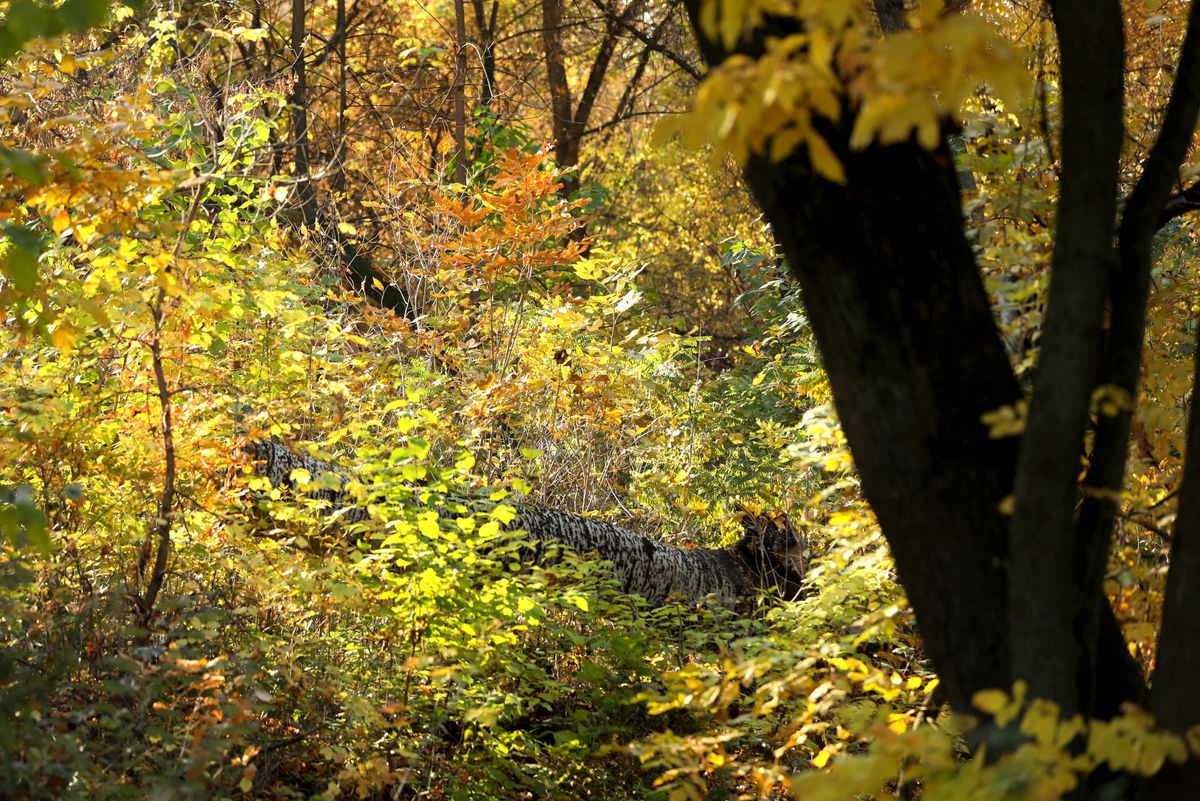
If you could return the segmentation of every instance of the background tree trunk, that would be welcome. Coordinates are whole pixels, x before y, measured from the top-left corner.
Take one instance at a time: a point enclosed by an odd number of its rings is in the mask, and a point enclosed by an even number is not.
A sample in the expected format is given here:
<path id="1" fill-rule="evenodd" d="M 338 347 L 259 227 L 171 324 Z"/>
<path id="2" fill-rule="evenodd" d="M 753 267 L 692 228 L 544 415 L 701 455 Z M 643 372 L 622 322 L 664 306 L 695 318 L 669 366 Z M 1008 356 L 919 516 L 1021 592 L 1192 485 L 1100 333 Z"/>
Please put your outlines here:
<path id="1" fill-rule="evenodd" d="M 304 224 L 310 233 L 323 236 L 328 246 L 330 259 L 337 265 L 345 284 L 364 298 L 405 317 L 411 317 L 415 315 L 406 291 L 378 268 L 370 254 L 360 245 L 350 240 L 338 225 L 338 221 L 323 213 L 312 171 L 308 143 L 308 99 L 305 42 L 307 37 L 304 0 L 292 0 L 291 38 L 293 85 L 291 96 L 293 149 L 298 200 Z M 344 125 L 344 104 L 339 111 L 339 126 Z M 334 170 L 335 176 L 341 172 L 340 156 Z M 341 41 L 345 38 L 346 32 L 341 30 Z"/>
<path id="2" fill-rule="evenodd" d="M 304 0 L 292 0 L 291 11 L 291 49 L 293 84 L 291 97 L 293 150 L 297 191 L 304 224 L 312 231 L 317 230 L 318 204 L 315 186 L 312 179 L 308 147 L 308 98 L 305 56 L 306 24 L 306 10 Z"/>
<path id="3" fill-rule="evenodd" d="M 454 164 L 453 179 L 455 183 L 464 184 L 467 178 L 466 119 L 466 81 L 467 65 L 466 61 L 467 45 L 465 18 L 465 0 L 454 0 L 456 31 L 454 102 L 455 149 L 453 154 Z"/>

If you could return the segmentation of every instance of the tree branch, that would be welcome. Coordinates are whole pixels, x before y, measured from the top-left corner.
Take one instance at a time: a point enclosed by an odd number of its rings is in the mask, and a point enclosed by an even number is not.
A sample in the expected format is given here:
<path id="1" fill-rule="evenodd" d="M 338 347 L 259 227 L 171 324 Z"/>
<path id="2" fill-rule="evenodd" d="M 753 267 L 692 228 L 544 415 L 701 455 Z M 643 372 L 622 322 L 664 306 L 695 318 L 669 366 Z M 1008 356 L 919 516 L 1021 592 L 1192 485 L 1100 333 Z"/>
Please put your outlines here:
<path id="1" fill-rule="evenodd" d="M 591 66 L 584 89 L 572 118 L 576 131 L 582 131 L 589 119 L 616 47 L 617 40 L 616 25 L 610 22 L 606 27 L 605 35 L 599 47 L 596 57 Z M 636 1 L 630 4 L 631 9 L 637 5 Z"/>
<path id="2" fill-rule="evenodd" d="M 1172 196 L 1167 200 L 1161 213 L 1158 217 L 1156 230 L 1160 230 L 1172 220 L 1178 217 L 1194 211 L 1200 210 L 1200 180 Z"/>
<path id="3" fill-rule="evenodd" d="M 1056 701 L 1065 716 L 1078 712 L 1092 680 L 1080 676 L 1085 648 L 1077 624 L 1083 597 L 1081 562 L 1086 558 L 1074 536 L 1074 516 L 1079 493 L 1078 474 L 1100 355 L 1100 340 L 1108 282 L 1116 255 L 1111 245 L 1115 234 L 1118 169 L 1123 134 L 1124 44 L 1121 7 L 1117 0 L 1052 0 L 1051 8 L 1059 40 L 1063 91 L 1062 178 L 1050 289 L 1039 369 L 1017 463 L 1008 576 L 1009 635 L 1014 678 L 1028 681 L 1032 696 Z M 1104 600 L 1087 596 L 1087 605 Z"/>
<path id="4" fill-rule="evenodd" d="M 593 4 L 609 19 L 613 21 L 645 46 L 648 50 L 662 54 L 692 78 L 698 82 L 704 78 L 702 70 L 679 54 L 662 43 L 658 36 L 659 32 L 663 29 L 671 14 L 670 9 L 662 22 L 656 28 L 654 34 L 647 34 L 622 14 L 618 14 L 604 4 L 603 0 L 592 0 Z"/>

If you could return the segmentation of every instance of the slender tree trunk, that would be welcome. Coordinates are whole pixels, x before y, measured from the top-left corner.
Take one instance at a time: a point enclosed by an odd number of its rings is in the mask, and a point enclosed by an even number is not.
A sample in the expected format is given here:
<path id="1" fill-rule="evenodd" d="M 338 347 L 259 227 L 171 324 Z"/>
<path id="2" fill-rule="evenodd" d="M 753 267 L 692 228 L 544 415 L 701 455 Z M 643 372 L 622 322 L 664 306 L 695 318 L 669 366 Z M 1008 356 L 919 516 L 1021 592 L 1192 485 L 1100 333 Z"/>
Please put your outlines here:
<path id="1" fill-rule="evenodd" d="M 466 58 L 468 45 L 466 36 L 465 17 L 465 0 L 454 0 L 456 32 L 454 106 L 455 143 L 453 179 L 455 183 L 464 184 L 467 178 L 466 119 L 466 79 L 467 67 Z"/>
<path id="2" fill-rule="evenodd" d="M 563 15 L 564 9 L 563 0 L 542 0 L 543 18 L 543 42 L 551 100 L 552 127 L 555 144 L 556 161 L 560 168 L 576 170 L 563 178 L 561 194 L 568 198 L 579 189 L 580 181 L 577 170 L 580 164 L 581 144 L 617 47 L 619 30 L 638 14 L 642 6 L 641 0 L 632 0 L 617 19 L 609 18 L 605 24 L 605 30 L 576 107 L 574 103 L 566 71 L 563 40 L 564 22 Z"/>
<path id="3" fill-rule="evenodd" d="M 315 185 L 312 181 L 308 147 L 308 95 L 304 47 L 306 37 L 305 0 L 292 0 L 291 38 L 290 42 L 292 62 L 293 86 L 291 99 L 292 111 L 292 132 L 298 196 L 304 222 L 311 232 L 317 230 L 318 204 Z"/>
<path id="4" fill-rule="evenodd" d="M 177 472 L 173 415 L 173 394 L 166 376 L 162 342 L 169 298 L 164 288 L 159 287 L 151 308 L 153 325 L 150 343 L 151 351 L 151 364 L 161 412 L 160 417 L 164 475 L 153 525 L 149 527 L 137 565 L 140 578 L 149 559 L 150 551 L 154 550 L 154 559 L 149 578 L 141 594 L 135 596 L 135 612 L 141 624 L 148 630 L 158 598 L 165 581 L 172 542 L 173 517 L 175 513 Z M 198 187 L 183 218 L 181 228 L 171 257 L 176 260 L 181 253 L 187 232 L 199 208 L 204 192 Z"/>
<path id="5" fill-rule="evenodd" d="M 148 629 L 158 597 L 164 582 L 171 549 L 171 535 L 176 493 L 176 464 L 174 440 L 172 392 L 166 379 L 162 349 L 162 333 L 165 316 L 166 291 L 160 287 L 152 308 L 154 324 L 151 342 L 152 365 L 161 411 L 161 430 L 164 465 L 164 478 L 157 508 L 155 522 L 147 536 L 147 546 L 152 540 L 156 543 L 154 560 L 146 587 L 137 600 L 137 615 L 144 627 Z M 150 549 L 144 547 L 143 554 Z"/>
<path id="6" fill-rule="evenodd" d="M 1161 726 L 1182 733 L 1200 723 L 1200 556 L 1200 405 L 1193 399 L 1189 419 L 1184 472 L 1176 523 L 1171 543 L 1171 565 L 1166 589 L 1150 705 L 1150 710 Z M 1200 786 L 1200 759 L 1193 758 L 1181 766 L 1167 765 L 1158 776 L 1148 782 L 1142 798 L 1163 801 L 1193 797 Z M 1194 386 L 1200 386 L 1200 342 L 1198 342 L 1195 381 Z"/>
<path id="7" fill-rule="evenodd" d="M 490 15 L 486 13 L 484 0 L 472 0 L 479 37 L 479 46 L 482 52 L 482 77 L 479 102 L 481 107 L 489 108 L 496 96 L 496 68 L 495 37 L 499 0 L 493 0 Z"/>
<path id="8" fill-rule="evenodd" d="M 293 83 L 291 99 L 293 147 L 298 196 L 303 222 L 310 232 L 323 236 L 331 259 L 339 266 L 344 282 L 363 297 L 402 316 L 410 316 L 415 313 L 403 288 L 394 284 L 377 266 L 369 253 L 347 237 L 337 225 L 337 221 L 322 213 L 316 185 L 312 175 L 309 152 L 308 119 L 308 97 L 305 52 L 305 43 L 307 36 L 304 0 L 292 0 L 291 48 Z M 345 30 L 341 28 L 338 51 L 342 59 L 342 85 L 339 95 L 339 130 L 344 142 L 345 126 Z M 339 12 L 339 25 L 348 25 L 343 7 Z"/>
<path id="9" fill-rule="evenodd" d="M 1051 3 L 1061 54 L 1063 124 L 1061 188 L 1049 296 L 1036 381 L 1017 466 L 1014 513 L 1011 530 L 1008 607 L 1014 678 L 1028 680 L 1032 695 L 1056 701 L 1066 716 L 1079 711 L 1084 697 L 1092 696 L 1085 660 L 1094 645 L 1086 641 L 1092 609 L 1104 602 L 1101 588 L 1083 582 L 1093 563 L 1106 563 L 1108 543 L 1097 543 L 1097 552 L 1083 552 L 1075 537 L 1074 514 L 1079 498 L 1078 479 L 1092 395 L 1099 372 L 1107 283 L 1116 259 L 1114 248 L 1119 158 L 1123 134 L 1123 18 L 1118 0 L 1055 0 Z"/>
<path id="10" fill-rule="evenodd" d="M 1179 168 L 1191 144 L 1200 108 L 1200 5 L 1191 4 L 1188 26 L 1170 99 L 1162 127 L 1146 161 L 1143 172 L 1127 200 L 1118 231 L 1118 262 L 1111 281 L 1109 300 L 1111 322 L 1102 383 L 1111 390 L 1113 409 L 1099 416 L 1088 473 L 1084 481 L 1084 497 L 1077 522 L 1077 538 L 1086 552 L 1094 555 L 1084 590 L 1093 593 L 1100 590 L 1106 565 L 1098 556 L 1106 553 L 1118 511 L 1118 502 L 1124 481 L 1134 406 L 1138 395 L 1151 275 L 1153 235 L 1161 226 L 1172 187 L 1177 183 Z M 1154 680 L 1155 694 L 1161 689 L 1160 676 Z M 1193 612 L 1200 617 L 1200 605 Z"/>
<path id="11" fill-rule="evenodd" d="M 348 36 L 345 0 L 336 0 L 336 27 L 338 63 L 338 88 L 337 141 L 335 145 L 331 183 L 335 193 L 342 193 L 345 189 L 345 155 L 347 144 L 347 124 L 346 117 L 348 105 L 347 88 L 348 68 L 346 57 L 346 43 Z"/>
<path id="12" fill-rule="evenodd" d="M 1121 262 L 1113 298 L 1113 326 L 1109 381 L 1136 397 L 1151 266 L 1152 232 L 1161 226 L 1170 191 L 1177 181 L 1179 166 L 1191 145 L 1200 109 L 1200 5 L 1193 2 L 1171 97 L 1162 128 L 1122 219 L 1120 242 Z M 1149 707 L 1159 724 L 1180 734 L 1200 724 L 1200 593 L 1200 406 L 1195 399 L 1200 383 L 1200 347 L 1198 343 L 1183 476 L 1170 553 L 1170 564 Z M 1103 488 L 1119 487 L 1124 472 L 1125 452 L 1115 453 L 1116 444 L 1127 441 L 1132 410 L 1124 410 L 1105 421 L 1112 431 L 1098 430 L 1095 463 L 1100 469 L 1094 483 Z M 1158 775 L 1146 782 L 1140 798 L 1152 801 L 1168 801 L 1193 795 L 1200 786 L 1200 759 L 1193 757 L 1181 766 L 1167 764 Z M 1100 534 L 1110 529 L 1116 506 L 1109 501 L 1095 505 Z"/>
<path id="13" fill-rule="evenodd" d="M 555 146 L 555 159 L 560 168 L 566 169 L 578 167 L 580 137 L 577 131 L 571 91 L 567 76 L 563 40 L 563 0 L 542 0 L 542 36 L 551 104 L 552 130 Z M 568 197 L 579 188 L 578 174 L 574 172 L 563 178 L 562 194 Z"/>

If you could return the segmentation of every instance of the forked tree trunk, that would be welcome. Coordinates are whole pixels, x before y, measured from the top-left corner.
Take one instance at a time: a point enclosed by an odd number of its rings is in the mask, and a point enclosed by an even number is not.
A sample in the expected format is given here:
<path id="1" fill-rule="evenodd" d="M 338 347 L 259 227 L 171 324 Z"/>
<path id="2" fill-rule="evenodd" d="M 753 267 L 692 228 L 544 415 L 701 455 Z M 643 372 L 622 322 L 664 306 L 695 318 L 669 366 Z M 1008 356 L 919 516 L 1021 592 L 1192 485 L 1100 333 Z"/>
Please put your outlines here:
<path id="1" fill-rule="evenodd" d="M 851 149 L 855 109 L 847 104 L 838 122 L 821 122 L 821 133 L 846 168 L 844 185 L 816 176 L 803 148 L 777 163 L 756 155 L 747 160 L 744 173 L 798 280 L 864 489 L 885 533 L 930 655 L 952 705 L 970 711 L 974 692 L 1027 679 L 1035 693 L 1088 718 L 1110 718 L 1125 701 L 1144 701 L 1146 686 L 1130 656 L 1102 587 L 1117 497 L 1124 483 L 1130 408 L 1097 422 L 1088 476 L 1078 481 L 1092 392 L 1105 383 L 1136 399 L 1155 224 L 1187 207 L 1187 192 L 1170 197 L 1200 109 L 1200 7 L 1194 3 L 1165 120 L 1114 235 L 1116 173 L 1122 129 L 1122 9 L 1117 0 L 1050 0 L 1062 58 L 1062 192 L 1058 207 L 1051 301 L 1027 430 L 1022 438 L 991 439 L 981 417 L 1023 398 L 1003 351 L 964 225 L 952 155 L 944 143 L 930 153 L 912 141 Z M 1179 540 L 1168 583 L 1170 625 L 1164 625 L 1153 698 L 1163 721 L 1178 731 L 1200 722 L 1196 694 L 1188 621 L 1200 618 L 1200 595 L 1187 589 L 1200 573 L 1190 548 L 1200 501 L 1180 506 Z M 718 65 L 731 55 L 761 56 L 767 41 L 801 32 L 803 22 L 769 15 L 730 49 L 699 27 L 701 0 L 686 0 L 706 62 Z M 1200 780 L 1200 759 L 1183 767 L 1191 783 L 1174 777 L 1152 790 L 1155 799 Z M 883 30 L 895 29 L 899 3 L 875 0 Z M 1182 497 L 1194 502 L 1200 470 L 1186 472 Z M 1179 670 L 1165 668 L 1177 656 Z"/>
<path id="2" fill-rule="evenodd" d="M 805 541 L 782 520 L 745 513 L 741 519 L 745 533 L 739 542 L 726 548 L 680 548 L 667 545 L 618 525 L 557 510 L 516 503 L 512 504 L 518 515 L 505 528 L 525 532 L 537 545 L 528 552 L 529 559 L 537 561 L 549 546 L 562 545 L 581 555 L 595 554 L 612 564 L 614 573 L 626 593 L 639 595 L 655 606 L 672 597 L 694 603 L 712 599 L 739 608 L 770 589 L 787 599 L 798 596 L 806 567 Z M 337 485 L 306 489 L 304 496 L 324 503 L 330 516 L 349 522 L 362 522 L 370 518 L 365 507 L 353 499 L 345 487 L 352 474 L 314 458 L 300 455 L 275 440 L 254 439 L 244 447 L 253 456 L 255 474 L 266 478 L 273 486 L 299 490 L 293 472 L 303 469 L 318 483 Z"/>
<path id="3" fill-rule="evenodd" d="M 1043 592 L 1011 570 L 1010 521 L 1003 502 L 1014 493 L 1019 441 L 1015 438 L 993 439 L 981 417 L 1016 402 L 1023 397 L 1006 357 L 971 246 L 965 238 L 960 193 L 951 152 L 944 144 L 931 153 L 912 142 L 854 150 L 848 147 L 855 113 L 847 106 L 839 122 L 822 126 L 822 133 L 845 166 L 846 185 L 830 183 L 816 175 L 802 149 L 779 163 L 754 155 L 745 166 L 745 176 L 800 283 L 837 406 L 868 499 L 881 524 L 948 700 L 960 710 L 971 710 L 974 692 L 991 687 L 1009 688 L 1027 666 L 1027 639 L 1011 629 L 1010 609 Z M 1097 627 L 1072 652 L 1095 656 L 1068 670 L 1082 697 L 1066 705 L 1103 717 L 1115 715 L 1123 701 L 1140 699 L 1145 686 L 1128 653 L 1111 610 L 1099 587 L 1071 580 L 1081 597 L 1069 599 L 1072 609 L 1097 610 Z M 767 37 L 796 33 L 799 23 L 770 17 L 761 36 L 747 37 L 732 50 L 753 57 L 760 55 Z M 708 64 L 720 64 L 731 52 L 696 27 L 701 50 Z M 699 17 L 700 0 L 687 0 L 694 26 Z"/>

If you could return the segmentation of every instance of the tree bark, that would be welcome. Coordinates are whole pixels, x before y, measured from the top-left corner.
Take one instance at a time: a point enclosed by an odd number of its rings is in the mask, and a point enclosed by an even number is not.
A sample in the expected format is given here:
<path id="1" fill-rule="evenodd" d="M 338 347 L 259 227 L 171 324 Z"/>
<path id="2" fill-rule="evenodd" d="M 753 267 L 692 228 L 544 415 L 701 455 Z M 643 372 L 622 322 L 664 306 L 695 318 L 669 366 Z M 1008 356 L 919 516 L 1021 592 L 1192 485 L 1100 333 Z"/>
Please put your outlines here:
<path id="1" fill-rule="evenodd" d="M 872 8 L 881 30 L 885 33 L 893 33 L 906 29 L 907 25 L 904 15 L 904 0 L 872 0 Z"/>
<path id="2" fill-rule="evenodd" d="M 721 549 L 672 547 L 613 523 L 520 503 L 512 504 L 518 516 L 505 527 L 512 531 L 523 531 L 537 545 L 524 555 L 533 562 L 543 559 L 549 546 L 563 546 L 581 555 L 593 553 L 612 564 L 614 574 L 627 593 L 640 595 L 653 605 L 660 605 L 672 597 L 694 603 L 712 599 L 733 606 L 741 606 L 774 588 L 786 599 L 798 596 L 805 571 L 804 540 L 784 522 L 760 516 L 743 515 L 744 537 L 735 545 Z M 333 476 L 340 488 L 307 489 L 303 495 L 326 504 L 329 513 L 349 523 L 369 520 L 368 510 L 345 490 L 353 475 L 315 458 L 299 455 L 274 440 L 254 439 L 245 446 L 255 462 L 254 471 L 274 485 L 300 491 L 291 474 L 299 468 L 315 478 Z M 467 499 L 461 499 L 466 506 L 478 505 Z"/>

